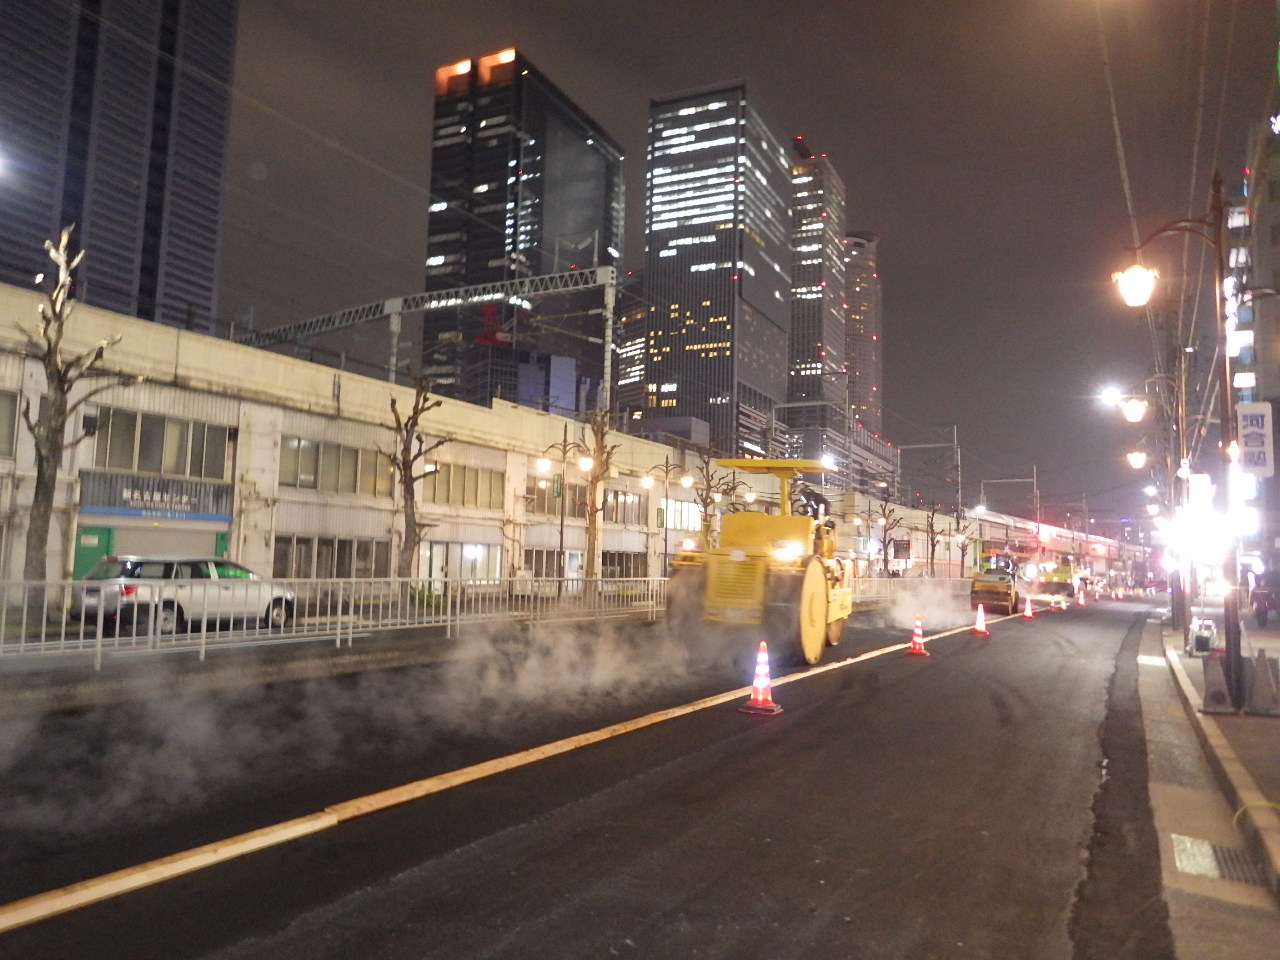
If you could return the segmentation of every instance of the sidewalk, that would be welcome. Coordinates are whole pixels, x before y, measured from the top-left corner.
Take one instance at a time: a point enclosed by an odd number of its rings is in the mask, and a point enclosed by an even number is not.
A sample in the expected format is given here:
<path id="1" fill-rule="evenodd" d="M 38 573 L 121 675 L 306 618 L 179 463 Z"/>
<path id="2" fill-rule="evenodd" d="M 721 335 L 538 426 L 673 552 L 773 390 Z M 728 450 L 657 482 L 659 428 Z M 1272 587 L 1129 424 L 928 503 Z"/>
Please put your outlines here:
<path id="1" fill-rule="evenodd" d="M 1179 697 L 1197 735 L 1207 761 L 1233 813 L 1233 823 L 1241 833 L 1264 874 L 1263 879 L 1272 896 L 1280 904 L 1280 716 L 1204 712 L 1206 655 L 1185 653 L 1180 634 L 1172 632 L 1166 623 L 1162 629 L 1163 653 L 1171 671 Z M 1272 659 L 1280 657 L 1280 623 L 1273 622 L 1266 628 L 1257 628 L 1250 619 L 1242 624 L 1241 656 L 1252 661 L 1260 650 Z M 1217 643 L 1222 643 L 1220 616 Z"/>

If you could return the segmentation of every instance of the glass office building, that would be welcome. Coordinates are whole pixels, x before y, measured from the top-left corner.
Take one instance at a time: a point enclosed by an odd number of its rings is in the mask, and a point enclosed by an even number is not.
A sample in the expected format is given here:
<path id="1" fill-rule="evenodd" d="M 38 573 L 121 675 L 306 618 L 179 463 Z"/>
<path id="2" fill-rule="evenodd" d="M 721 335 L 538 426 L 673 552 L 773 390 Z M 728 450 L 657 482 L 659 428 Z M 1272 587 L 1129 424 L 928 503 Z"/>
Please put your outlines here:
<path id="1" fill-rule="evenodd" d="M 791 166 L 785 145 L 774 135 L 749 100 L 743 82 L 650 102 L 645 237 L 644 297 L 649 309 L 640 432 L 652 435 L 662 432 L 694 440 L 703 435 L 724 454 L 765 455 L 775 451 L 775 407 L 787 399 L 791 280 L 789 240 Z"/>
<path id="2" fill-rule="evenodd" d="M 212 328 L 216 305 L 223 190 L 237 6 L 234 0 L 107 0 L 50 3 L 45 0 L 5 0 L 0 6 L 0 157 L 4 170 L 0 201 L 0 281 L 30 288 L 34 275 L 52 269 L 43 243 L 56 239 L 64 226 L 75 224 L 74 246 L 87 252 L 77 273 L 76 298 L 92 305 L 149 320 L 205 331 Z"/>

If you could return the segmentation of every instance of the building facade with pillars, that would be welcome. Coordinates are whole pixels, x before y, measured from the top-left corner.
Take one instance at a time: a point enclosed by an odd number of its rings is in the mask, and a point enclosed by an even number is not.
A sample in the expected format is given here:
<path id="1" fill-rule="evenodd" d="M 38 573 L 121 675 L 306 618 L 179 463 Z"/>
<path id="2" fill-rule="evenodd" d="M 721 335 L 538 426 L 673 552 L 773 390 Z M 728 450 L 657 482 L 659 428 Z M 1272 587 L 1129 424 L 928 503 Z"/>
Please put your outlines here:
<path id="1" fill-rule="evenodd" d="M 436 70 L 426 282 L 429 291 L 620 264 L 622 258 L 624 195 L 622 151 L 611 137 L 518 50 L 508 49 L 442 66 Z M 595 407 L 603 373 L 604 339 L 600 292 L 567 293 L 542 298 L 536 306 L 500 302 L 429 314 L 424 318 L 423 367 L 443 394 L 485 405 L 497 397 L 544 410 L 579 414 Z"/>
<path id="2" fill-rule="evenodd" d="M 223 190 L 237 13 L 234 0 L 191 0 L 180 4 L 149 0 L 47 3 L 42 0 L 6 0 L 0 7 L 0 63 L 5 64 L 0 116 L 6 172 L 0 199 L 0 282 L 26 286 L 49 265 L 42 245 L 74 223 L 73 248 L 92 250 L 78 273 L 77 296 L 85 303 L 187 329 L 211 330 L 216 312 Z"/>
<path id="3" fill-rule="evenodd" d="M 643 403 L 640 420 L 660 419 L 666 432 L 681 434 L 680 424 L 707 424 L 711 444 L 728 454 L 767 455 L 776 452 L 772 435 L 776 407 L 787 400 L 788 365 L 785 350 L 790 331 L 790 163 L 784 144 L 767 125 L 748 95 L 746 84 L 741 82 L 650 101 L 645 235 L 644 298 L 649 305 Z"/>
<path id="4" fill-rule="evenodd" d="M 108 369 L 147 379 L 136 386 L 111 388 L 92 399 L 67 430 L 93 434 L 66 454 L 60 474 L 48 570 L 50 580 L 71 576 L 105 554 L 194 552 L 229 556 L 263 573 L 284 577 L 379 577 L 395 569 L 401 539 L 399 493 L 387 454 L 394 440 L 389 402 L 395 396 L 403 410 L 413 402 L 411 389 L 292 358 L 78 304 L 68 325 L 67 350 L 86 349 L 117 333 L 123 339 L 108 351 Z M 417 564 L 420 576 L 490 578 L 548 569 L 548 555 L 564 544 L 568 574 L 581 570 L 586 541 L 585 483 L 571 465 L 566 479 L 564 540 L 560 540 L 560 502 L 539 485 L 535 462 L 565 434 L 582 441 L 582 423 L 501 401 L 487 407 L 442 397 L 443 404 L 423 418 L 427 433 L 450 440 L 436 451 L 418 494 L 418 514 L 428 529 Z M 40 365 L 19 355 L 25 344 L 18 325 L 35 316 L 36 293 L 0 284 L 0 579 L 21 577 L 27 508 L 34 476 L 34 446 L 18 415 L 24 400 L 37 404 L 45 388 Z M 614 466 L 602 483 L 602 573 L 641 575 L 661 568 L 661 539 L 655 526 L 656 501 L 640 481 L 650 468 L 673 454 L 669 447 L 613 432 Z"/>

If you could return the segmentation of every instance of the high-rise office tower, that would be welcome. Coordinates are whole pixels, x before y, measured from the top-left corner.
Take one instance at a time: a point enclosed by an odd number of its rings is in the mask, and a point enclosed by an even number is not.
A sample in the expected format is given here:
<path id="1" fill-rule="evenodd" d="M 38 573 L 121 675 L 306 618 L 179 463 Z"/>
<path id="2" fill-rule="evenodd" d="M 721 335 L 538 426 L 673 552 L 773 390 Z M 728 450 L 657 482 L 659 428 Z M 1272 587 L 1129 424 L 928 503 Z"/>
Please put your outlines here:
<path id="1" fill-rule="evenodd" d="M 651 101 L 649 129 L 644 292 L 650 308 L 641 433 L 664 432 L 710 443 L 721 452 L 766 456 L 774 446 L 774 409 L 787 398 L 787 356 L 790 325 L 790 257 L 789 246 L 790 164 L 784 144 L 771 132 L 749 100 L 744 82 Z"/>
<path id="2" fill-rule="evenodd" d="M 878 236 L 869 232 L 851 232 L 844 238 L 846 345 L 845 361 L 848 374 L 848 401 L 851 417 L 874 436 L 882 435 L 883 408 L 880 387 L 882 379 L 882 328 L 881 287 L 877 265 Z"/>
<path id="3" fill-rule="evenodd" d="M 844 299 L 845 271 L 843 246 L 846 196 L 843 183 L 827 156 L 816 156 L 799 136 L 793 141 L 791 223 L 792 299 L 787 403 L 777 409 L 778 419 L 786 423 L 796 443 L 793 454 L 804 459 L 829 460 L 838 470 L 829 479 L 837 487 L 848 463 L 848 386 L 844 359 L 846 344 Z"/>
<path id="4" fill-rule="evenodd" d="M 621 259 L 624 197 L 621 149 L 595 122 L 515 49 L 507 50 L 441 67 L 436 72 L 426 285 L 432 291 L 617 264 Z M 486 405 L 495 396 L 539 408 L 571 413 L 594 407 L 603 367 L 601 296 L 597 290 L 542 298 L 528 307 L 507 303 L 426 314 L 424 321 L 424 371 L 432 375 L 437 392 Z"/>
<path id="5" fill-rule="evenodd" d="M 74 223 L 73 243 L 86 252 L 77 276 L 76 299 L 100 307 L 174 325 L 209 331 L 215 315 L 223 183 L 236 22 L 235 0 L 90 0 L 51 3 L 46 0 L 5 0 L 0 6 L 0 159 L 0 281 L 29 287 L 35 274 L 51 269 L 43 244 Z"/>

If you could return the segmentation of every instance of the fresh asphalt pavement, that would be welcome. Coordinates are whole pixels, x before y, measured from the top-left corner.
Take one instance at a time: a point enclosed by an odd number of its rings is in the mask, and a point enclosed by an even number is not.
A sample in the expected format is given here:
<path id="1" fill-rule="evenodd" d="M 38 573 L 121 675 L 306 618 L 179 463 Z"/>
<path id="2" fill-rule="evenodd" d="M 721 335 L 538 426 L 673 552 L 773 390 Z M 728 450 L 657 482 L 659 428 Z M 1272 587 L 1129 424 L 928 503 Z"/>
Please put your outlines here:
<path id="1" fill-rule="evenodd" d="M 1280 935 L 1274 903 L 1250 877 L 1213 876 L 1190 855 L 1207 845 L 1214 855 L 1245 848 L 1173 684 L 1154 607 L 1109 601 L 1100 606 L 995 622 L 988 641 L 960 633 L 927 641 L 933 657 L 911 658 L 902 650 L 776 686 L 779 717 L 745 717 L 729 702 L 342 826 L 335 830 L 0 936 L 0 957 L 589 957 L 1084 957 L 1275 958 Z M 608 664 L 578 643 L 570 656 L 490 640 L 487 684 L 464 710 L 458 674 L 403 671 L 377 681 L 360 678 L 227 699 L 230 714 L 197 697 L 143 714 L 119 707 L 39 719 L 44 736 L 82 738 L 91 722 L 90 749 L 63 754 L 61 800 L 43 813 L 92 817 L 92 804 L 111 798 L 92 839 L 67 837 L 37 817 L 38 762 L 17 760 L 27 794 L 5 798 L 25 802 L 26 825 L 43 838 L 4 874 L 11 894 L 73 879 L 74 870 L 159 856 L 165 844 L 135 845 L 158 833 L 177 843 L 312 810 L 336 799 L 451 768 L 502 746 L 513 749 L 580 729 L 579 714 L 602 724 L 716 688 L 715 681 L 682 684 L 670 648 L 645 658 L 649 637 L 639 640 L 633 661 Z M 910 631 L 889 623 L 852 629 L 827 663 L 907 639 Z M 191 733 L 198 721 L 241 743 L 233 758 Z M 312 768 L 308 786 L 284 775 Z M 182 800 L 204 813 L 183 817 Z M 138 783 L 119 784 L 120 766 Z"/>

